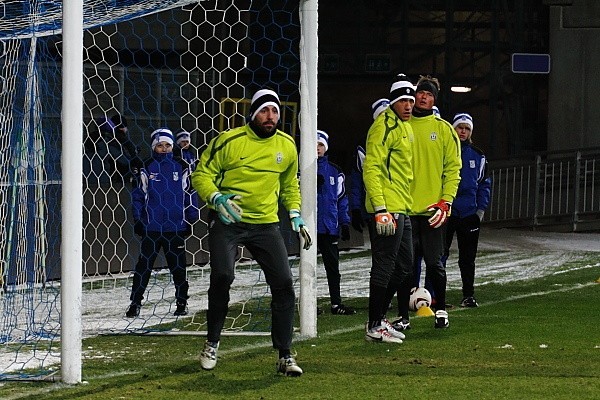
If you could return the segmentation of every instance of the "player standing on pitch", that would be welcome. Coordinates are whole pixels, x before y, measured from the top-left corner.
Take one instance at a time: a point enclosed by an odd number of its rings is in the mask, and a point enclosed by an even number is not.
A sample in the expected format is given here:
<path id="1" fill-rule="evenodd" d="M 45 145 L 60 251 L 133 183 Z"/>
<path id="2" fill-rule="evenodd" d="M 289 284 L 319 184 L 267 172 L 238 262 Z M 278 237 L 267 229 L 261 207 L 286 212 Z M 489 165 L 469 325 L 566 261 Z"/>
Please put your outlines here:
<path id="1" fill-rule="evenodd" d="M 444 235 L 445 224 L 450 214 L 452 203 L 456 194 L 460 178 L 461 160 L 460 141 L 455 130 L 447 121 L 435 116 L 432 110 L 440 89 L 438 80 L 429 76 L 422 76 L 417 83 L 414 107 L 410 121 L 414 134 L 413 153 L 413 163 L 414 179 L 411 185 L 411 193 L 413 201 L 410 217 L 412 222 L 415 270 L 423 257 L 426 267 L 426 276 L 431 282 L 435 297 L 435 328 L 447 328 L 449 324 L 446 308 L 446 290 L 447 278 L 442 258 L 445 246 Z M 405 324 L 407 330 L 409 325 Z"/>
<path id="2" fill-rule="evenodd" d="M 329 147 L 329 135 L 321 130 L 317 130 L 317 231 L 317 246 L 321 254 L 326 273 L 331 304 L 330 312 L 335 315 L 352 315 L 356 313 L 353 308 L 342 303 L 340 286 L 341 278 L 339 267 L 339 250 L 338 243 L 339 239 L 346 241 L 350 238 L 349 226 L 350 220 L 348 212 L 348 200 L 345 187 L 345 177 L 340 167 L 329 161 L 327 154 Z"/>
<path id="3" fill-rule="evenodd" d="M 408 312 L 409 293 L 412 282 L 412 246 L 411 223 L 408 214 L 412 201 L 410 193 L 410 183 L 413 177 L 412 166 L 412 148 L 413 132 L 407 121 L 410 117 L 415 98 L 414 86 L 406 76 L 401 74 L 392 85 L 390 91 L 390 106 L 376 118 L 368 131 L 363 176 L 366 192 L 366 209 L 371 215 L 369 230 L 371 242 L 372 262 L 369 284 L 369 317 L 365 339 L 369 341 L 400 343 L 406 336 L 392 326 L 385 317 L 391 299 L 397 290 Z"/>
<path id="4" fill-rule="evenodd" d="M 370 217 L 366 210 L 365 205 L 366 195 L 363 178 L 363 165 L 366 152 L 364 148 L 365 144 L 362 143 L 356 147 L 355 161 L 351 173 L 351 189 L 349 197 L 349 202 L 351 213 L 351 224 L 354 229 L 362 234 L 364 228 L 368 223 Z M 389 101 L 386 97 L 377 100 L 372 104 L 371 109 L 374 121 L 385 109 L 389 107 Z"/>
<path id="5" fill-rule="evenodd" d="M 154 131 L 151 136 L 152 144 L 152 157 L 140 167 L 137 177 L 137 186 L 132 192 L 134 227 L 135 233 L 141 237 L 140 254 L 135 270 L 130 298 L 131 303 L 126 313 L 127 318 L 133 318 L 139 315 L 142 302 L 151 274 L 153 265 L 162 247 L 175 286 L 176 308 L 174 315 L 182 316 L 187 314 L 188 284 L 186 273 L 185 237 L 189 234 L 192 224 L 199 219 L 197 197 L 191 191 L 189 177 L 191 172 L 186 162 L 173 155 L 172 150 L 174 138 L 171 131 L 165 128 L 161 128 Z"/>
<path id="6" fill-rule="evenodd" d="M 448 257 L 454 234 L 456 233 L 458 248 L 458 261 L 462 282 L 462 300 L 460 304 L 463 307 L 479 307 L 474 296 L 475 262 L 477 252 L 481 221 L 489 204 L 491 187 L 491 179 L 487 174 L 487 160 L 482 150 L 472 144 L 473 120 L 470 114 L 464 113 L 457 113 L 453 120 L 453 126 L 458 134 L 461 144 L 462 167 L 460 173 L 461 179 L 453 206 L 453 212 L 448 221 L 446 236 L 445 251 L 443 261 L 445 266 Z"/>
<path id="7" fill-rule="evenodd" d="M 223 132 L 212 140 L 202 154 L 196 170 L 192 175 L 192 182 L 201 199 L 205 200 L 211 209 L 209 216 L 210 280 L 207 317 L 208 333 L 200 358 L 202 369 L 211 370 L 216 366 L 221 333 L 228 311 L 229 293 L 234 277 L 235 260 L 238 245 L 246 246 L 262 269 L 271 291 L 272 328 L 271 333 L 273 347 L 279 351 L 277 371 L 288 376 L 300 376 L 303 372 L 291 355 L 291 351 L 295 305 L 293 282 L 287 251 L 279 229 L 278 206 L 280 201 L 288 211 L 292 229 L 302 235 L 305 249 L 309 248 L 312 242 L 300 213 L 301 201 L 298 179 L 298 158 L 296 146 L 292 137 L 276 128 L 280 117 L 280 102 L 277 94 L 271 89 L 261 89 L 254 94 L 250 108 L 250 122 L 243 126 Z"/>

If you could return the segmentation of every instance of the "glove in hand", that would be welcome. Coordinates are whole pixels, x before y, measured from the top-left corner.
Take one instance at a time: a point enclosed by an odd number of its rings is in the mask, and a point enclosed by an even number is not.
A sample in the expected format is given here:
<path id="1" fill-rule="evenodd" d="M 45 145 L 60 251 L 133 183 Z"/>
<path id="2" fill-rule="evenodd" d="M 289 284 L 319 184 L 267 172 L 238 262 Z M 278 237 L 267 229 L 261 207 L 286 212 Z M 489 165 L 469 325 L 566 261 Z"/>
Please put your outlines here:
<path id="1" fill-rule="evenodd" d="M 395 234 L 396 228 L 396 222 L 393 216 L 385 209 L 377 211 L 375 215 L 375 221 L 377 234 L 384 236 L 391 236 Z"/>
<path id="2" fill-rule="evenodd" d="M 476 212 L 476 214 L 478 217 L 480 221 L 482 221 L 484 216 L 485 212 L 484 210 L 478 209 Z"/>
<path id="3" fill-rule="evenodd" d="M 303 225 L 300 228 L 300 234 L 302 237 L 304 241 L 303 250 L 308 250 L 312 245 L 312 239 L 309 233 L 307 228 Z"/>
<path id="4" fill-rule="evenodd" d="M 346 241 L 350 239 L 350 232 L 349 225 L 342 225 L 341 228 L 341 239 L 344 241 Z"/>
<path id="5" fill-rule="evenodd" d="M 241 196 L 233 194 L 228 194 L 216 193 L 211 197 L 211 202 L 215 208 L 218 213 L 220 219 L 223 223 L 227 225 L 241 221 L 241 217 L 243 213 L 242 209 L 233 201 L 236 200 L 241 199 Z"/>
<path id="6" fill-rule="evenodd" d="M 363 232 L 363 228 L 365 225 L 365 223 L 360 209 L 355 209 L 351 211 L 351 223 L 353 228 L 357 231 L 362 233 Z"/>
<path id="7" fill-rule="evenodd" d="M 445 224 L 449 216 L 450 216 L 452 203 L 442 199 L 441 199 L 436 203 L 432 204 L 427 207 L 427 211 L 431 211 L 434 212 L 433 216 L 428 219 L 430 226 L 435 229 L 440 227 Z"/>
<path id="8" fill-rule="evenodd" d="M 294 209 L 289 211 L 290 222 L 293 231 L 300 233 L 304 241 L 303 249 L 307 250 L 311 247 L 312 243 L 312 239 L 307 228 L 306 227 L 304 222 L 300 215 L 300 211 Z"/>
<path id="9" fill-rule="evenodd" d="M 298 232 L 300 232 L 300 228 L 301 226 L 305 226 L 305 224 L 298 210 L 290 210 L 289 214 L 291 226 L 293 231 Z"/>

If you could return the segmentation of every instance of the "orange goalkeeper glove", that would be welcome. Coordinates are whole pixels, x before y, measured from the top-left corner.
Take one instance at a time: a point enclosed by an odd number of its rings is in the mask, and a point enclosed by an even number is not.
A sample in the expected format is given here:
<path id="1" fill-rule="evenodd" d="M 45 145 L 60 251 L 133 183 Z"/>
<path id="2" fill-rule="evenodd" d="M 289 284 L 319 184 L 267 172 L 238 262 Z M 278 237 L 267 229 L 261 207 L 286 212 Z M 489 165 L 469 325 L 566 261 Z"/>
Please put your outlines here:
<path id="1" fill-rule="evenodd" d="M 428 219 L 429 223 L 432 228 L 438 228 L 442 226 L 447 220 L 450 215 L 452 203 L 442 199 L 441 199 L 436 203 L 432 204 L 427 207 L 427 211 L 431 211 L 435 213 Z"/>
<path id="2" fill-rule="evenodd" d="M 392 214 L 385 209 L 381 209 L 376 212 L 375 217 L 376 230 L 378 235 L 385 236 L 391 236 L 395 234 L 396 228 L 396 221 Z"/>

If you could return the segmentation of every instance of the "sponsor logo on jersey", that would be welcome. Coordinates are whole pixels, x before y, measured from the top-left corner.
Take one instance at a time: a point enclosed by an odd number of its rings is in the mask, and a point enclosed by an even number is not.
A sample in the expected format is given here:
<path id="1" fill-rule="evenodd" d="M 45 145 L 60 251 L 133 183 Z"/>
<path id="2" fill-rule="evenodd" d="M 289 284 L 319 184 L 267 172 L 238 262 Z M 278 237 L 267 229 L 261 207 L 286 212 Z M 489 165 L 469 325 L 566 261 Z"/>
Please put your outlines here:
<path id="1" fill-rule="evenodd" d="M 431 132 L 430 135 L 430 140 L 432 141 L 436 141 L 437 139 L 437 133 L 435 132 Z"/>
<path id="2" fill-rule="evenodd" d="M 279 151 L 276 155 L 276 160 L 277 164 L 278 164 L 282 163 L 283 159 L 283 154 L 280 152 Z"/>

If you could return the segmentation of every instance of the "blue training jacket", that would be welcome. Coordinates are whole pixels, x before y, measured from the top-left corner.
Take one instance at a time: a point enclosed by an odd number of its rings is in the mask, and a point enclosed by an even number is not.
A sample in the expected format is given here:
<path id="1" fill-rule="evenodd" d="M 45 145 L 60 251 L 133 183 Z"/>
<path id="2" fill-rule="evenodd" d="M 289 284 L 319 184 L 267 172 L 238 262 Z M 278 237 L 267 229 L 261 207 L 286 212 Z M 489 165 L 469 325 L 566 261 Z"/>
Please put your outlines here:
<path id="1" fill-rule="evenodd" d="M 329 162 L 327 156 L 319 157 L 317 163 L 318 167 L 317 176 L 317 233 L 338 236 L 340 235 L 340 226 L 350 224 L 350 219 L 348 211 L 348 200 L 345 189 L 345 176 L 338 166 Z"/>
<path id="2" fill-rule="evenodd" d="M 366 153 L 364 147 L 359 145 L 356 150 L 355 163 L 351 173 L 351 188 L 349 197 L 350 209 L 353 210 L 360 210 L 363 219 L 366 220 L 369 218 L 365 205 L 366 199 L 366 192 L 362 175 L 363 173 L 363 166 Z"/>
<path id="3" fill-rule="evenodd" d="M 451 215 L 455 217 L 464 218 L 475 214 L 477 210 L 486 210 L 489 204 L 491 185 L 491 179 L 487 175 L 487 159 L 480 149 L 465 141 L 461 143 L 461 150 L 462 166 L 460 172 L 461 179 L 458 188 L 457 193 L 452 205 Z"/>
<path id="4" fill-rule="evenodd" d="M 190 150 L 190 148 L 186 149 L 182 149 L 178 146 L 173 152 L 175 157 L 179 156 L 182 159 L 188 163 L 190 167 L 190 171 L 194 171 L 196 167 L 198 162 L 198 158 L 197 153 L 195 149 Z"/>
<path id="5" fill-rule="evenodd" d="M 190 171 L 187 163 L 178 157 L 174 157 L 172 153 L 165 153 L 161 154 L 153 152 L 152 158 L 146 161 L 139 171 L 138 176 L 138 185 L 132 192 L 133 214 L 135 222 L 142 222 L 148 231 L 159 232 L 182 232 L 188 229 L 188 225 L 199 219 L 197 194 L 193 193 L 190 183 Z"/>

